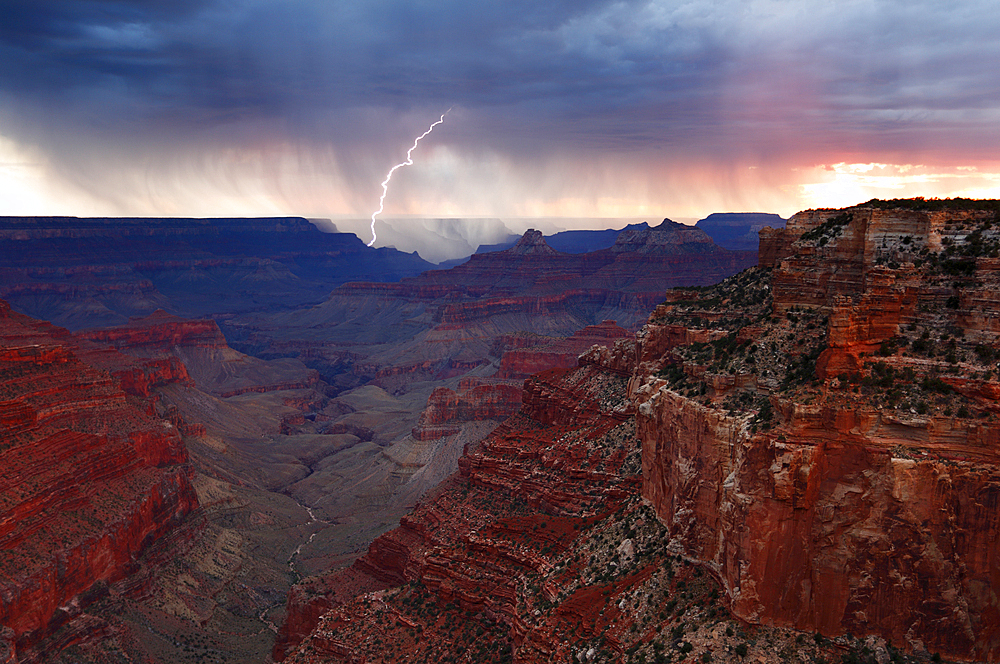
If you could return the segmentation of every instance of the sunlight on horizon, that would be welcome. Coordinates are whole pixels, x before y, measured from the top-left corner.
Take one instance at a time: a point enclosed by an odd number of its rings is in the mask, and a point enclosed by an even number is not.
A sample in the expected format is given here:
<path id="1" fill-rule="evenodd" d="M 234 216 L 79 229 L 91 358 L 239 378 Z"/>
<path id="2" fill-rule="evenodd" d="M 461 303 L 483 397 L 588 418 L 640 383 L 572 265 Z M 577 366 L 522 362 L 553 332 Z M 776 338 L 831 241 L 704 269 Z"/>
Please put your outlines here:
<path id="1" fill-rule="evenodd" d="M 1000 164 L 943 166 L 908 164 L 839 162 L 804 168 L 773 169 L 762 179 L 744 179 L 722 185 L 723 176 L 706 167 L 673 168 L 654 174 L 637 166 L 608 174 L 607 164 L 588 169 L 558 160 L 547 166 L 502 163 L 490 158 L 479 161 L 443 149 L 426 154 L 426 163 L 402 180 L 384 214 L 392 217 L 538 219 L 623 219 L 702 218 L 714 212 L 768 212 L 786 216 L 811 208 L 839 208 L 857 205 L 873 198 L 1000 198 Z M 84 183 L 53 170 L 42 154 L 0 135 L 0 216 L 262 216 L 281 215 L 339 219 L 367 216 L 367 211 L 352 209 L 366 204 L 362 183 L 351 183 L 289 159 L 280 149 L 258 154 L 252 151 L 214 155 L 206 174 L 193 170 L 150 170 L 109 166 L 106 174 Z M 544 182 L 533 181 L 532 169 L 545 174 Z M 253 165 L 264 160 L 272 165 L 264 172 Z M 759 167 L 748 167 L 758 178 Z"/>

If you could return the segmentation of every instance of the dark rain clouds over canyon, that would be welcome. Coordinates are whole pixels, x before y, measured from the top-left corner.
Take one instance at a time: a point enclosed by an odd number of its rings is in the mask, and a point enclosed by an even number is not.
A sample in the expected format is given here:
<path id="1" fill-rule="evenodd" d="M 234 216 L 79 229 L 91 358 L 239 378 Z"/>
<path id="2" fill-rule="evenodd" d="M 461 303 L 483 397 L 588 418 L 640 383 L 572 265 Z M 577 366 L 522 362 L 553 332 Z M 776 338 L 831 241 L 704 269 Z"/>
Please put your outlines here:
<path id="1" fill-rule="evenodd" d="M 91 205 L 80 213 L 161 214 L 265 213 L 369 215 L 377 201 L 377 184 L 428 122 L 452 105 L 455 110 L 387 207 L 388 212 L 460 216 L 700 216 L 719 209 L 766 209 L 788 215 L 810 202 L 810 182 L 840 163 L 888 163 L 896 180 L 917 177 L 928 188 L 985 186 L 968 168 L 985 172 L 995 151 L 997 13 L 987 3 L 930 3 L 610 2 L 486 3 L 335 2 L 105 1 L 32 3 L 16 0 L 4 4 L 0 33 L 0 154 L 11 168 L 29 164 L 43 181 Z"/>

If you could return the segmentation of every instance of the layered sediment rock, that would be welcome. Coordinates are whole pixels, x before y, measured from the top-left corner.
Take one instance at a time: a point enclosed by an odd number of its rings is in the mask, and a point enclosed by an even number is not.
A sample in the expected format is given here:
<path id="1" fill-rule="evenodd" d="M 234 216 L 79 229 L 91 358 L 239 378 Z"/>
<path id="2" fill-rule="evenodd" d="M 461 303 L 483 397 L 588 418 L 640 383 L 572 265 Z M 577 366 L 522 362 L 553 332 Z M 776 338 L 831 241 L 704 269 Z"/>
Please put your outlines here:
<path id="1" fill-rule="evenodd" d="M 999 661 L 995 503 L 1000 495 L 997 358 L 1000 344 L 992 323 L 999 234 L 990 211 L 921 209 L 922 202 L 797 214 L 782 233 L 761 233 L 765 267 L 744 272 L 710 289 L 672 291 L 637 337 L 585 352 L 578 368 L 543 371 L 526 382 L 521 412 L 460 461 L 461 474 L 418 507 L 397 529 L 377 540 L 351 572 L 369 578 L 372 590 L 335 601 L 292 655 L 294 661 L 375 661 L 406 651 L 437 662 L 471 646 L 465 641 L 469 617 L 484 630 L 499 622 L 515 662 L 612 659 L 635 655 L 666 631 L 685 636 L 704 614 L 688 609 L 680 626 L 649 585 L 667 560 L 694 560 L 718 579 L 730 610 L 744 621 L 818 633 L 810 642 L 836 644 L 840 655 L 906 658 L 887 643 L 925 658 L 934 653 L 965 661 Z M 615 505 L 628 504 L 639 488 L 622 469 L 639 460 L 622 435 L 633 417 L 641 455 L 641 493 L 663 530 L 653 538 L 614 536 L 615 572 L 591 576 L 608 541 L 566 533 L 614 522 Z M 703 661 L 753 657 L 746 643 L 737 651 L 717 627 Z M 652 554 L 655 566 L 622 564 Z M 588 643 L 581 650 L 564 639 L 570 632 Z M 802 638 L 779 652 L 806 651 Z"/>
<path id="2" fill-rule="evenodd" d="M 577 530 L 630 494 L 634 495 L 638 482 L 636 453 L 625 470 L 626 454 L 618 443 L 630 428 L 627 413 L 605 410 L 612 394 L 623 395 L 625 379 L 592 366 L 571 371 L 559 370 L 528 380 L 549 385 L 534 391 L 533 406 L 527 406 L 484 443 L 480 449 L 463 457 L 459 475 L 449 480 L 400 522 L 400 527 L 376 539 L 352 568 L 308 582 L 293 594 L 274 657 L 281 660 L 294 651 L 296 661 L 307 661 L 310 653 L 348 660 L 361 643 L 329 635 L 334 625 L 354 621 L 356 596 L 373 596 L 404 583 L 415 582 L 459 612 L 480 613 L 495 630 L 483 639 L 500 639 L 493 656 L 501 656 L 504 642 L 531 642 L 536 625 L 524 615 L 524 580 L 536 574 L 551 574 L 554 564 L 580 535 Z M 562 408 L 574 407 L 582 417 L 570 427 L 548 417 Z M 402 625 L 432 630 L 425 617 L 397 616 Z M 546 513 L 514 516 L 518 504 Z M 426 642 L 417 649 L 445 647 L 450 644 Z M 293 649 L 304 637 L 309 639 L 307 647 Z M 355 592 L 335 591 L 350 586 Z M 542 598 L 533 596 L 532 605 Z"/>
<path id="3" fill-rule="evenodd" d="M 6 303 L 0 302 L 0 419 L 4 432 L 0 447 L 0 483 L 5 488 L 0 498 L 0 546 L 5 552 L 0 573 L 0 624 L 9 629 L 18 649 L 30 647 L 53 626 L 58 626 L 71 605 L 86 601 L 87 593 L 99 586 L 122 578 L 134 568 L 138 557 L 146 547 L 181 521 L 198 503 L 190 481 L 186 450 L 176 429 L 168 422 L 151 416 L 152 404 L 136 396 L 145 393 L 145 385 L 125 385 L 99 366 L 115 366 L 113 352 L 79 344 L 66 331 L 13 312 Z M 119 365 L 129 377 L 144 370 L 132 359 L 119 355 Z M 158 375 L 164 381 L 183 379 L 183 373 Z"/>
<path id="4" fill-rule="evenodd" d="M 605 320 L 598 324 L 585 327 L 568 338 L 547 340 L 537 345 L 527 345 L 509 350 L 503 353 L 496 377 L 507 379 L 525 378 L 535 373 L 555 368 L 571 368 L 577 366 L 578 356 L 595 345 L 602 346 L 613 345 L 617 339 L 632 337 L 632 333 L 618 326 L 615 321 Z"/>
<path id="5" fill-rule="evenodd" d="M 287 359 L 265 362 L 232 350 L 216 322 L 212 320 L 188 320 L 159 310 L 148 316 L 133 318 L 124 326 L 85 330 L 76 333 L 75 338 L 113 347 L 121 353 L 114 353 L 107 368 L 127 387 L 148 396 L 152 387 L 177 382 L 193 385 L 224 398 L 253 393 L 259 394 L 312 388 L 320 381 L 318 372 L 308 369 L 299 361 Z M 128 370 L 122 368 L 122 353 L 137 359 L 136 367 Z"/>
<path id="6" fill-rule="evenodd" d="M 727 589 L 735 613 L 746 619 L 832 635 L 873 634 L 913 651 L 938 651 L 951 658 L 979 661 L 1000 661 L 995 546 L 990 544 L 998 528 L 991 507 L 1000 488 L 1000 469 L 994 441 L 1000 439 L 994 358 L 1000 349 L 997 336 L 987 322 L 996 282 L 993 253 L 998 246 L 992 211 L 873 206 L 796 214 L 782 233 L 762 233 L 762 266 L 772 266 L 773 299 L 755 313 L 752 308 L 733 311 L 709 325 L 728 333 L 718 339 L 675 343 L 665 358 L 647 364 L 636 379 L 637 429 L 643 445 L 643 492 L 670 532 L 671 547 L 713 566 Z M 711 381 L 721 375 L 736 378 L 749 371 L 757 380 L 720 394 Z M 662 324 L 690 317 L 680 302 L 658 312 Z M 727 296 L 724 286 L 702 299 Z"/>
<path id="7" fill-rule="evenodd" d="M 597 345 L 633 335 L 612 321 L 604 321 L 599 324 L 586 327 L 568 338 L 541 337 L 536 335 L 509 335 L 498 342 L 501 347 L 515 346 L 511 350 L 501 350 L 500 367 L 495 376 L 486 378 L 465 378 L 460 381 L 457 391 L 442 387 L 432 393 L 417 425 L 413 430 L 413 436 L 419 440 L 430 440 L 457 433 L 461 422 L 492 420 L 501 421 L 518 412 L 522 404 L 523 379 L 532 374 L 558 368 L 566 369 L 576 367 L 583 352 Z"/>
<path id="8" fill-rule="evenodd" d="M 435 389 L 428 400 L 427 406 L 421 415 L 418 425 L 413 430 L 412 435 L 419 440 L 430 440 L 457 433 L 462 422 L 490 420 L 503 420 L 517 412 L 521 404 L 521 387 L 515 384 L 487 379 L 462 379 L 457 391 L 442 387 Z"/>
<path id="9" fill-rule="evenodd" d="M 171 315 L 162 310 L 158 310 L 146 317 L 134 318 L 125 326 L 79 331 L 77 337 L 102 343 L 120 349 L 126 348 L 136 352 L 169 353 L 175 346 L 183 346 L 216 349 L 227 347 L 227 343 L 215 321 L 209 320 L 190 320 Z"/>
<path id="10" fill-rule="evenodd" d="M 123 324 L 130 316 L 145 316 L 157 309 L 168 309 L 189 316 L 236 313 L 270 307 L 279 309 L 321 301 L 331 287 L 351 280 L 390 281 L 418 274 L 432 266 L 415 255 L 385 248 L 371 249 L 351 233 L 324 233 L 304 218 L 200 219 L 138 218 L 4 217 L 0 229 L 0 293 L 15 309 L 74 329 Z"/>

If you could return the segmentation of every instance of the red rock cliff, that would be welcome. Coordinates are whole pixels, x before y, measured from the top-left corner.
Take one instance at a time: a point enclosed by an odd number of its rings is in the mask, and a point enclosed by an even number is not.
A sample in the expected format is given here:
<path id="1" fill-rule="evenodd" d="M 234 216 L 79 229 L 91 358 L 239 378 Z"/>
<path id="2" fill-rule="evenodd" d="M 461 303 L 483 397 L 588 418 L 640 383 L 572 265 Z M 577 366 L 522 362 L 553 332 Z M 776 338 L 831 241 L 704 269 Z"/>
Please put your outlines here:
<path id="1" fill-rule="evenodd" d="M 592 365 L 574 370 L 553 370 L 526 382 L 540 384 L 525 391 L 533 395 L 520 414 L 510 419 L 477 451 L 462 457 L 460 473 L 426 498 L 396 529 L 376 539 L 352 568 L 308 581 L 293 593 L 275 651 L 276 660 L 309 652 L 344 660 L 360 643 L 326 636 L 330 624 L 355 619 L 354 599 L 409 582 L 418 583 L 462 614 L 482 613 L 498 628 L 482 639 L 522 642 L 525 654 L 520 661 L 546 661 L 546 656 L 526 654 L 552 641 L 552 631 L 564 630 L 568 622 L 564 617 L 543 628 L 530 619 L 521 587 L 527 578 L 552 571 L 554 560 L 563 555 L 584 524 L 637 490 L 637 475 L 621 471 L 627 455 L 618 443 L 625 430 L 630 431 L 627 414 L 614 410 L 624 392 L 625 379 Z M 508 517 L 514 504 L 525 504 L 537 512 L 532 516 Z M 452 647 L 455 639 L 442 635 L 439 643 L 423 640 L 419 652 L 428 644 L 435 649 Z M 427 630 L 437 629 L 415 616 L 400 618 L 403 624 Z M 310 645 L 303 650 L 293 649 L 305 638 Z M 552 416 L 561 409 L 580 415 Z"/>
<path id="2" fill-rule="evenodd" d="M 997 536 L 1000 528 L 993 506 L 1000 495 L 999 432 L 994 360 L 1000 348 L 992 323 L 996 269 L 989 255 L 1000 246 L 989 211 L 862 208 L 795 214 L 779 248 L 760 246 L 773 254 L 773 299 L 737 298 L 733 279 L 688 304 L 683 300 L 657 311 L 658 323 L 638 335 L 664 353 L 638 352 L 645 360 L 633 382 L 643 459 L 643 492 L 670 533 L 670 546 L 715 568 L 737 613 L 747 620 L 827 634 L 875 634 L 902 647 L 969 661 L 1000 661 L 1000 615 Z M 690 309 L 727 300 L 743 303 L 704 324 L 721 334 L 695 341 L 696 330 L 665 335 L 658 328 L 691 318 Z M 768 295 L 767 273 L 762 273 L 755 292 Z M 715 389 L 727 376 L 733 386 L 722 392 Z"/>
<path id="3" fill-rule="evenodd" d="M 99 342 L 118 348 L 128 348 L 135 351 L 142 350 L 165 353 L 175 346 L 183 346 L 207 348 L 227 348 L 226 340 L 214 320 L 190 320 L 171 315 L 160 309 L 148 316 L 131 319 L 127 326 L 79 331 L 75 334 L 80 338 Z"/>
<path id="4" fill-rule="evenodd" d="M 51 623 L 58 624 L 60 609 L 97 584 L 115 581 L 129 573 L 142 551 L 198 505 L 188 477 L 187 454 L 178 432 L 169 423 L 150 416 L 150 404 L 127 394 L 118 380 L 80 359 L 89 357 L 104 366 L 111 362 L 107 351 L 79 347 L 66 331 L 15 313 L 0 302 L 0 419 L 4 432 L 0 448 L 0 547 L 5 551 L 0 568 L 0 625 L 10 629 L 19 649 L 28 647 L 44 634 Z M 122 357 L 122 366 L 131 367 L 134 360 Z"/>

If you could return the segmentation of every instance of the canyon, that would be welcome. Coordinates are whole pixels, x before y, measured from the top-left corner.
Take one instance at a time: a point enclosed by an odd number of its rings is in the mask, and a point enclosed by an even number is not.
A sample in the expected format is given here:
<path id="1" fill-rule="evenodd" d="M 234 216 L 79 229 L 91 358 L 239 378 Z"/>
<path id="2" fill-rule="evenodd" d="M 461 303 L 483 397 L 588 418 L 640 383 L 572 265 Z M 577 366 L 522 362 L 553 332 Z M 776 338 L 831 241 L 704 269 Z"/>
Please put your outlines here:
<path id="1" fill-rule="evenodd" d="M 782 228 L 763 228 L 757 267 L 686 228 L 626 229 L 609 249 L 573 256 L 554 251 L 538 233 L 527 232 L 512 249 L 475 256 L 463 265 L 389 283 L 344 283 L 315 306 L 190 319 L 161 311 L 73 333 L 9 312 L 21 328 L 4 347 L 33 358 L 59 338 L 63 351 L 27 364 L 98 390 L 100 398 L 135 408 L 172 441 L 167 447 L 133 431 L 137 415 L 119 415 L 72 436 L 60 428 L 80 417 L 53 414 L 54 454 L 90 454 L 96 440 L 143 440 L 130 448 L 149 468 L 187 478 L 186 503 L 143 536 L 141 544 L 83 590 L 66 589 L 42 627 L 8 626 L 2 642 L 23 661 L 61 661 L 102 660 L 105 651 L 124 661 L 261 661 L 273 644 L 273 658 L 286 661 L 773 662 L 999 661 L 995 561 L 1000 330 L 996 327 L 1000 226 L 991 202 L 917 200 L 798 213 Z M 33 441 L 27 407 L 43 397 L 4 397 L 0 418 Z M 21 368 L 7 370 L 11 384 L 41 392 Z M 92 368 L 62 367 L 65 352 Z M 48 467 L 42 483 L 68 483 Z M 28 458 L 12 456 L 13 468 L 31 468 Z M 75 529 L 50 517 L 47 528 Z"/>
<path id="2" fill-rule="evenodd" d="M 800 213 L 782 230 L 761 232 L 761 264 L 709 288 L 674 288 L 635 337 L 583 352 L 577 368 L 542 371 L 525 382 L 521 410 L 459 460 L 460 471 L 427 496 L 395 529 L 377 539 L 353 566 L 310 579 L 293 590 L 275 658 L 290 661 L 380 662 L 412 655 L 423 661 L 658 661 L 690 655 L 705 661 L 778 661 L 795 653 L 804 661 L 918 661 L 929 657 L 988 662 L 1000 660 L 995 592 L 998 357 L 993 304 L 1000 230 L 991 207 L 928 209 L 911 200 Z"/>
<path id="3" fill-rule="evenodd" d="M 631 332 L 596 316 L 605 308 L 579 310 L 543 335 L 515 321 L 478 336 L 463 330 L 462 306 L 477 309 L 479 295 L 455 296 L 474 271 L 437 281 L 439 331 L 457 336 L 444 357 L 364 362 L 355 386 L 325 382 L 325 376 L 272 339 L 276 352 L 260 359 L 231 348 L 222 330 L 252 309 L 276 311 L 271 301 L 295 274 L 272 263 L 302 267 L 301 242 L 317 240 L 301 220 L 263 220 L 248 224 L 210 220 L 153 220 L 145 229 L 139 220 L 42 220 L 12 222 L 4 239 L 8 295 L 78 329 L 73 333 L 37 321 L 103 375 L 109 386 L 145 403 L 142 408 L 184 453 L 186 507 L 143 531 L 140 545 L 123 546 L 116 568 L 80 576 L 81 587 L 61 580 L 49 593 L 58 607 L 25 632 L 20 624 L 5 642 L 21 661 L 48 661 L 62 652 L 88 657 L 108 648 L 124 659 L 182 660 L 193 648 L 210 658 L 260 662 L 284 613 L 282 599 L 298 576 L 350 563 L 372 539 L 393 526 L 421 496 L 455 470 L 461 453 L 520 407 L 522 380 L 536 370 L 575 364 L 577 354 L 595 344 L 632 336 Z M 568 301 L 586 301 L 593 293 L 565 297 L 549 288 L 540 299 L 530 289 L 559 270 L 564 281 L 577 266 L 551 251 L 539 236 L 531 234 L 513 258 L 487 259 L 488 267 L 508 266 L 494 281 L 534 275 L 474 316 L 481 326 L 494 317 L 541 321 Z M 220 277 L 236 264 L 271 271 L 252 300 L 221 297 L 235 273 Z M 734 270 L 733 258 L 696 232 L 695 244 L 707 265 L 721 257 L 721 270 Z M 60 390 L 63 380 L 47 385 L 49 364 L 29 359 L 39 369 L 31 388 Z M 170 262 L 135 262 L 159 256 L 150 243 L 165 243 Z M 22 407 L 4 403 L 4 425 L 16 423 Z M 49 529 L 64 529 L 59 510 L 46 514 Z M 72 438 L 65 444 L 84 455 L 88 440 Z M 160 307 L 187 314 L 209 311 L 216 319 L 181 317 Z M 619 304 L 627 298 L 605 289 L 597 297 Z M 196 286 L 171 286 L 170 269 Z M 361 293 L 386 287 L 373 283 L 345 287 Z M 310 295 L 301 289 L 284 306 L 291 309 Z M 152 288 L 121 285 L 147 275 Z M 12 474 L 28 459 L 10 455 Z M 95 482 L 89 491 L 123 493 Z M 45 494 L 53 485 L 43 480 L 35 489 Z M 641 236 L 625 252 L 644 247 Z M 272 252 L 259 258 L 262 243 Z M 644 306 L 632 297 L 627 307 Z"/>
<path id="4" fill-rule="evenodd" d="M 320 305 L 288 312 L 244 314 L 226 319 L 223 327 L 232 346 L 259 357 L 295 356 L 319 371 L 325 382 L 341 389 L 372 382 L 393 393 L 419 381 L 446 379 L 465 374 L 469 377 L 494 374 L 496 357 L 490 355 L 494 343 L 505 334 L 526 333 L 565 337 L 605 319 L 633 332 L 640 327 L 665 288 L 675 285 L 707 285 L 756 263 L 756 252 L 734 252 L 721 249 L 702 231 L 666 220 L 656 227 L 623 229 L 612 247 L 584 254 L 561 253 L 551 248 L 540 232 L 529 229 L 511 249 L 471 256 L 467 262 L 448 270 L 431 270 L 418 276 L 384 284 L 356 282 L 337 287 Z"/>

